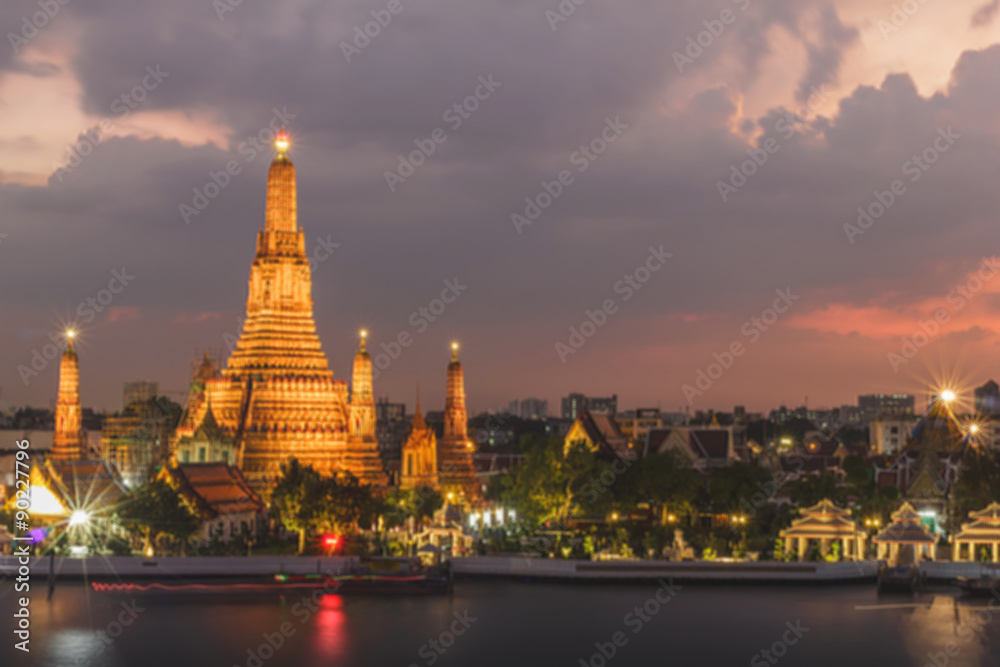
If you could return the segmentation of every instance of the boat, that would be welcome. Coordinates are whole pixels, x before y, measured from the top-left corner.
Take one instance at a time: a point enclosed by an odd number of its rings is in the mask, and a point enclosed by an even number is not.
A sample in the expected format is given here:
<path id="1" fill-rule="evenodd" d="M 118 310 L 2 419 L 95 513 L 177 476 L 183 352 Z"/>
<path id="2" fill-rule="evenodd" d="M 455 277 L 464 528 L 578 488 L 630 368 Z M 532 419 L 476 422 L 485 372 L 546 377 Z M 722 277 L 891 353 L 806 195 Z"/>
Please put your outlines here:
<path id="1" fill-rule="evenodd" d="M 915 593 L 920 587 L 922 582 L 920 574 L 916 568 L 911 566 L 895 567 L 884 566 L 879 569 L 877 584 L 877 590 L 879 594 L 891 592 L 902 593 Z"/>
<path id="2" fill-rule="evenodd" d="M 93 581 L 90 588 L 96 593 L 185 597 L 215 596 L 234 597 L 285 596 L 298 594 L 311 595 L 417 595 L 446 593 L 451 591 L 453 582 L 450 563 L 430 568 L 403 561 L 382 570 L 372 570 L 373 563 L 364 564 L 355 571 L 343 575 L 311 574 L 289 574 L 280 572 L 270 577 L 257 577 L 234 580 L 188 582 L 115 582 Z"/>
<path id="3" fill-rule="evenodd" d="M 953 580 L 954 584 L 963 590 L 967 595 L 977 597 L 1000 597 L 1000 581 L 989 574 L 984 574 L 979 577 L 968 577 L 960 575 L 956 576 Z"/>

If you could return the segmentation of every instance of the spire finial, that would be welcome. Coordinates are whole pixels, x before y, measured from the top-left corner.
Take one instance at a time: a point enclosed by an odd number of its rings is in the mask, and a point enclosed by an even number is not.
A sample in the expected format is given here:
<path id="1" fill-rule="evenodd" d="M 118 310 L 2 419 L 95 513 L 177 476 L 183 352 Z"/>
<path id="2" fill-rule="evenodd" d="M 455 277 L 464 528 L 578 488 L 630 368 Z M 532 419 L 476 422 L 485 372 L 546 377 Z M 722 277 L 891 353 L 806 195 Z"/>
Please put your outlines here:
<path id="1" fill-rule="evenodd" d="M 360 348 L 362 351 L 366 349 L 366 341 L 368 334 L 366 329 L 361 329 L 359 333 L 360 337 Z"/>
<path id="2" fill-rule="evenodd" d="M 457 360 L 458 356 L 459 343 L 456 341 L 451 342 L 452 356 L 453 360 Z"/>
<path id="3" fill-rule="evenodd" d="M 288 150 L 290 146 L 290 137 L 283 127 L 275 136 L 275 146 L 279 154 L 283 156 Z"/>

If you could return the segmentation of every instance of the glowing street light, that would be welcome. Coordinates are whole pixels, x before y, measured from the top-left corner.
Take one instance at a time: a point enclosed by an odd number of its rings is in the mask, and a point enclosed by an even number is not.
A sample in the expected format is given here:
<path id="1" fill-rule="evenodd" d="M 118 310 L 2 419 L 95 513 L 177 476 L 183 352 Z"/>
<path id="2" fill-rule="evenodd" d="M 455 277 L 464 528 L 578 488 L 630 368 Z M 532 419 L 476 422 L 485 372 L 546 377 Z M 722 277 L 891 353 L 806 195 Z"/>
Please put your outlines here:
<path id="1" fill-rule="evenodd" d="M 89 513 L 83 510 L 77 510 L 71 513 L 69 520 L 69 526 L 73 527 L 86 525 L 89 521 Z"/>

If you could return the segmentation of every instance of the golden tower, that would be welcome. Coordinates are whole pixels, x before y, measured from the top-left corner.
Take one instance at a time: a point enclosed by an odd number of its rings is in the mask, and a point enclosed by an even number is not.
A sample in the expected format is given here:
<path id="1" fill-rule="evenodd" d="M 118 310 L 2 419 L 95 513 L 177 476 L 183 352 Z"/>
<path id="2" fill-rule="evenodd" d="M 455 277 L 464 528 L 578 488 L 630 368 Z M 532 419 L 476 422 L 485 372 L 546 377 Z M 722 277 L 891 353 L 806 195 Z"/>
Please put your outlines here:
<path id="1" fill-rule="evenodd" d="M 197 429 L 210 413 L 220 432 L 234 440 L 237 464 L 254 486 L 267 488 L 278 477 L 280 464 L 292 456 L 324 473 L 347 469 L 363 480 L 376 481 L 382 471 L 376 442 L 356 444 L 348 457 L 348 408 L 346 383 L 334 380 L 318 336 L 314 320 L 310 268 L 305 249 L 304 231 L 298 228 L 295 169 L 287 154 L 289 139 L 282 130 L 275 143 L 278 153 L 269 167 L 264 228 L 258 231 L 255 254 L 250 271 L 245 319 L 236 345 L 219 377 L 206 381 L 205 397 L 190 415 L 187 430 Z"/>
<path id="2" fill-rule="evenodd" d="M 437 466 L 437 439 L 433 430 L 427 426 L 422 414 L 418 390 L 414 417 L 410 434 L 402 447 L 401 460 L 400 487 L 405 489 L 409 488 L 426 487 L 437 489 L 439 485 Z"/>
<path id="3" fill-rule="evenodd" d="M 466 501 L 475 502 L 480 498 L 480 488 L 476 479 L 472 456 L 474 444 L 468 437 L 468 426 L 464 387 L 464 377 L 461 363 L 458 359 L 458 343 L 452 343 L 452 358 L 447 369 L 447 394 L 444 415 L 444 430 L 439 449 L 439 473 L 440 485 L 445 492 L 465 497 Z"/>
<path id="4" fill-rule="evenodd" d="M 375 432 L 376 422 L 373 382 L 372 359 L 366 348 L 367 331 L 361 330 L 359 349 L 354 358 L 349 409 L 349 436 L 342 466 L 357 476 L 362 482 L 384 486 L 388 484 L 388 478 L 382 465 Z"/>
<path id="5" fill-rule="evenodd" d="M 79 391 L 79 375 L 78 358 L 73 342 L 75 331 L 70 330 L 66 332 L 67 346 L 61 358 L 59 376 L 59 385 L 55 417 L 55 429 L 53 437 L 53 446 L 48 458 L 56 461 L 78 461 L 87 459 L 87 446 L 82 427 L 82 412 Z"/>

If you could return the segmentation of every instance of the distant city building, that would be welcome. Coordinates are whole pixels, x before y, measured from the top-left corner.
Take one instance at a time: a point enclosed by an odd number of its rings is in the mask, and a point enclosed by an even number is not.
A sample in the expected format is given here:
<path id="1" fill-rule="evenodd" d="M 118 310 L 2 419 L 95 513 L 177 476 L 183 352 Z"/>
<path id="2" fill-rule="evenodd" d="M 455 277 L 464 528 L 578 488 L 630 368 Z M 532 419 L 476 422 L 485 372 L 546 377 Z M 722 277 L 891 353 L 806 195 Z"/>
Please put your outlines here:
<path id="1" fill-rule="evenodd" d="M 617 394 L 607 398 L 588 397 L 580 393 L 572 393 L 561 400 L 561 416 L 565 419 L 577 419 L 584 410 L 614 417 L 617 411 Z"/>
<path id="2" fill-rule="evenodd" d="M 380 452 L 386 461 L 398 459 L 403 444 L 406 439 L 410 429 L 410 421 L 406 413 L 406 403 L 390 403 L 388 397 L 384 397 L 377 400 L 375 405 L 376 425 L 376 436 Z"/>
<path id="3" fill-rule="evenodd" d="M 664 424 L 663 416 L 658 408 L 642 408 L 632 411 L 627 411 L 615 416 L 615 420 L 624 435 L 633 443 L 640 443 L 645 442 L 646 434 L 652 429 L 662 428 Z"/>
<path id="4" fill-rule="evenodd" d="M 974 396 L 975 412 L 982 414 L 1000 414 L 1000 385 L 991 379 L 982 386 L 974 389 Z"/>
<path id="5" fill-rule="evenodd" d="M 733 412 L 734 420 L 739 422 L 745 421 L 746 417 L 746 411 L 745 406 L 739 405 L 735 405 Z"/>
<path id="6" fill-rule="evenodd" d="M 124 382 L 123 391 L 123 408 L 127 408 L 134 403 L 141 402 L 148 402 L 158 395 L 158 383 L 149 381 Z"/>
<path id="7" fill-rule="evenodd" d="M 863 419 L 869 421 L 877 417 L 906 416 L 914 416 L 915 396 L 908 394 L 872 394 L 858 396 L 858 407 L 863 415 Z"/>
<path id="8" fill-rule="evenodd" d="M 511 401 L 508 409 L 508 413 L 514 416 L 518 416 L 522 419 L 539 420 L 545 420 L 548 416 L 548 401 L 535 398 L 527 398 L 519 401 L 515 400 Z"/>
<path id="9" fill-rule="evenodd" d="M 114 463 L 117 467 L 125 484 L 130 488 L 142 485 L 154 477 L 157 471 L 169 463 L 170 454 L 169 447 L 177 419 L 171 414 L 172 407 L 169 400 L 134 402 L 119 416 L 107 417 L 100 433 L 100 444 L 101 458 Z M 235 452 L 230 455 L 235 461 Z"/>
<path id="10" fill-rule="evenodd" d="M 910 437 L 915 421 L 906 419 L 876 417 L 869 423 L 869 437 L 872 453 L 886 455 L 892 455 L 900 451 L 906 444 Z"/>
<path id="11" fill-rule="evenodd" d="M 378 399 L 375 405 L 376 422 L 388 422 L 405 420 L 406 416 L 406 403 L 390 403 L 388 397 L 383 397 Z"/>

